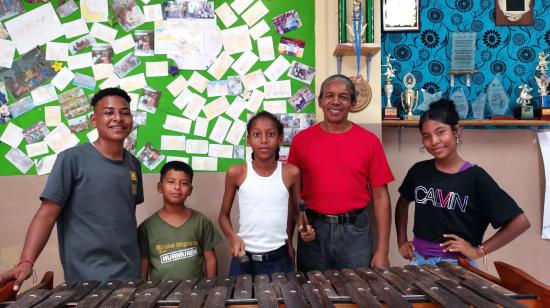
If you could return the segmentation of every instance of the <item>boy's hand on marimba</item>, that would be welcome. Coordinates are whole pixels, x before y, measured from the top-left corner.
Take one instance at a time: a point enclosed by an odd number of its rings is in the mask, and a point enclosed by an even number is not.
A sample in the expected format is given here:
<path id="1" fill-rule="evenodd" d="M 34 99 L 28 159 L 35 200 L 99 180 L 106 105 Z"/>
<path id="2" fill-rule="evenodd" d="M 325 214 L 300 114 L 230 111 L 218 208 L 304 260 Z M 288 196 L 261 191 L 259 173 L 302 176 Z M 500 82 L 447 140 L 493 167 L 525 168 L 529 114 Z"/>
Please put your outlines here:
<path id="1" fill-rule="evenodd" d="M 439 245 L 443 247 L 444 252 L 457 252 L 462 254 L 470 259 L 476 259 L 480 257 L 478 249 L 465 240 L 458 236 L 454 234 L 444 234 L 443 237 L 451 239 Z"/>
<path id="2" fill-rule="evenodd" d="M 403 258 L 407 259 L 412 261 L 415 257 L 415 250 L 414 246 L 411 241 L 408 241 L 400 245 L 399 246 L 399 252 Z"/>
<path id="3" fill-rule="evenodd" d="M 0 274 L 0 284 L 12 279 L 16 279 L 13 288 L 14 291 L 18 291 L 23 282 L 31 276 L 32 272 L 32 265 L 25 262 L 19 264 L 10 270 Z"/>
<path id="4" fill-rule="evenodd" d="M 370 266 L 372 268 L 388 268 L 390 265 L 389 258 L 387 253 L 379 252 L 377 250 L 373 256 Z"/>
<path id="5" fill-rule="evenodd" d="M 299 229 L 300 235 L 303 241 L 307 242 L 311 241 L 315 239 L 315 232 L 313 228 L 309 224 L 305 226 L 305 229 L 303 225 L 299 226 Z"/>
<path id="6" fill-rule="evenodd" d="M 234 240 L 231 240 L 231 255 L 237 258 L 246 255 L 244 242 L 241 238 L 237 236 Z"/>

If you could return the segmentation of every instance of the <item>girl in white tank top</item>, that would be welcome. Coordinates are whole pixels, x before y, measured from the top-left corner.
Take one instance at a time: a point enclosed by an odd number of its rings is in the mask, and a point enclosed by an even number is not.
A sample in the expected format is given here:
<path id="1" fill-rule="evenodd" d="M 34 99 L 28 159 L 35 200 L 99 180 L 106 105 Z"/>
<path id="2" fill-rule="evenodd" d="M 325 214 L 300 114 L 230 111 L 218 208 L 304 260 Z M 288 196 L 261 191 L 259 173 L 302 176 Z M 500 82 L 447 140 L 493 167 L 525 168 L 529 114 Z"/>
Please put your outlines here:
<path id="1" fill-rule="evenodd" d="M 283 128 L 278 119 L 268 112 L 260 112 L 250 120 L 247 126 L 247 140 L 253 150 L 252 161 L 245 164 L 237 164 L 230 167 L 226 174 L 225 191 L 219 217 L 220 226 L 229 241 L 233 258 L 230 270 L 230 275 L 249 274 L 253 275 L 292 271 L 294 253 L 289 235 L 293 230 L 294 222 L 293 218 L 299 197 L 299 169 L 292 165 L 283 164 L 278 161 L 279 155 L 279 148 L 283 139 Z M 238 195 L 239 205 L 239 231 L 234 232 L 230 218 L 231 209 L 236 195 Z"/>

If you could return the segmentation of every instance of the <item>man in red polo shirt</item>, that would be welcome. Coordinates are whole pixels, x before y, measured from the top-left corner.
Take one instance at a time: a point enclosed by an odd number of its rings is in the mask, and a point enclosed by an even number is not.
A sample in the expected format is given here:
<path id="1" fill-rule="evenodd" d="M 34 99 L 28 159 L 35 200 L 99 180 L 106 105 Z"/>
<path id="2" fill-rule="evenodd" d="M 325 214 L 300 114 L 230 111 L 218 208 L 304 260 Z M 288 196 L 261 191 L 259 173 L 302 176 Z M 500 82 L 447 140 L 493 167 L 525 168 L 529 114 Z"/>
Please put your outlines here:
<path id="1" fill-rule="evenodd" d="M 389 267 L 388 251 L 391 220 L 391 208 L 387 186 L 394 178 L 388 165 L 382 145 L 375 135 L 348 120 L 348 113 L 356 101 L 356 93 L 353 83 L 348 77 L 341 75 L 332 75 L 323 82 L 318 100 L 324 115 L 323 121 L 297 134 L 292 141 L 288 162 L 300 167 L 302 180 L 302 197 L 307 205 L 307 215 L 315 233 L 315 240 L 305 242 L 299 236 L 297 255 L 298 270 L 303 271 L 348 268 L 355 268 L 363 266 L 380 267 Z M 372 199 L 377 230 L 376 246 L 373 254 L 373 244 L 368 217 L 365 208 Z"/>

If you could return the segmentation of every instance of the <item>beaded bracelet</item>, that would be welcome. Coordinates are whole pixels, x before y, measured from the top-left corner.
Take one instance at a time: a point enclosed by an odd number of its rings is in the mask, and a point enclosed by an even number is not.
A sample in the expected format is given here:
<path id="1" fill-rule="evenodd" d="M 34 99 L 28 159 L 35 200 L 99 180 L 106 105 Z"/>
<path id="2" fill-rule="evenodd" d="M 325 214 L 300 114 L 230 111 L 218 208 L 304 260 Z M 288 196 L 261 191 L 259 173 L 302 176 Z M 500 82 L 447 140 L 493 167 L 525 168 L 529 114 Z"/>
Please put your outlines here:
<path id="1" fill-rule="evenodd" d="M 483 245 L 479 245 L 478 248 L 481 252 L 483 258 L 483 262 L 485 270 L 488 270 L 486 256 L 486 252 Z"/>

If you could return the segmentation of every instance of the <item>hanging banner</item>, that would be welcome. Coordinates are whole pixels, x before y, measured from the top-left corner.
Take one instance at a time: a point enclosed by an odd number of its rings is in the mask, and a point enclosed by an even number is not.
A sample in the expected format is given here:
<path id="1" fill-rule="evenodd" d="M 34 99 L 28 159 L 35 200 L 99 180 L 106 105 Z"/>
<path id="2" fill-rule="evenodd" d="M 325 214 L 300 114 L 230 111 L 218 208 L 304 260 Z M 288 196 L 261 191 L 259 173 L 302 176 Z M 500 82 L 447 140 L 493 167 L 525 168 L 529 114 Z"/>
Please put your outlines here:
<path id="1" fill-rule="evenodd" d="M 550 179 L 550 130 L 542 130 L 538 132 L 538 139 L 543 160 L 544 169 L 545 173 L 545 179 Z M 550 239 L 550 181 L 546 180 L 544 204 L 543 216 L 542 233 L 541 235 L 542 239 Z"/>

